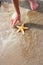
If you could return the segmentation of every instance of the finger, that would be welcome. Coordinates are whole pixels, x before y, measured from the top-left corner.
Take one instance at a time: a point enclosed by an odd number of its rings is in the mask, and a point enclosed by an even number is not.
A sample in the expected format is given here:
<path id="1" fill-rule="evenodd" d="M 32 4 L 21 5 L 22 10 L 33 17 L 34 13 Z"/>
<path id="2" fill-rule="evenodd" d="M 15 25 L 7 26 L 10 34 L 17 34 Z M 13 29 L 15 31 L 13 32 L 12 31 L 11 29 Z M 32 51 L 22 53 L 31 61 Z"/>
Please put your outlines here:
<path id="1" fill-rule="evenodd" d="M 10 22 L 11 26 L 13 24 L 13 20 L 11 18 Z"/>

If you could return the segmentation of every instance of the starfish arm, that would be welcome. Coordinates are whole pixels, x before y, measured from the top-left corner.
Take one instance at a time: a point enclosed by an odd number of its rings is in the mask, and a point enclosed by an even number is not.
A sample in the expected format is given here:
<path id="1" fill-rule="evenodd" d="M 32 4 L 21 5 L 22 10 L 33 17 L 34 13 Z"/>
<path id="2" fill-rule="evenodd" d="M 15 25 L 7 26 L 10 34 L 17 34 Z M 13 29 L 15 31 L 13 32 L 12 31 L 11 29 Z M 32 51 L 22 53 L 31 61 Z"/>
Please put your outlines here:
<path id="1" fill-rule="evenodd" d="M 28 27 L 23 27 L 23 29 L 28 29 Z"/>
<path id="2" fill-rule="evenodd" d="M 24 26 L 24 24 L 21 25 Z"/>
<path id="3" fill-rule="evenodd" d="M 18 28 L 21 26 L 16 26 Z"/>
<path id="4" fill-rule="evenodd" d="M 22 34 L 24 34 L 24 30 L 22 28 L 21 30 Z"/>
<path id="5" fill-rule="evenodd" d="M 18 29 L 17 32 L 20 32 L 20 29 Z"/>

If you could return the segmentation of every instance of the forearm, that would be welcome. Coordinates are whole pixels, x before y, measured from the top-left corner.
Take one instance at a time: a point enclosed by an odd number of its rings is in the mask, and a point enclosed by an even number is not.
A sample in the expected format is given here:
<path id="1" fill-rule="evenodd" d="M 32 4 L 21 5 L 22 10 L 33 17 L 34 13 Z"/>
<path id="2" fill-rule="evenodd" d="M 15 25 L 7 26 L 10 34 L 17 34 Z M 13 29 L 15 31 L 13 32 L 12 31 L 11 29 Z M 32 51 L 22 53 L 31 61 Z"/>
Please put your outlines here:
<path id="1" fill-rule="evenodd" d="M 19 5 L 19 1 L 17 0 L 12 0 L 12 2 L 14 5 L 15 11 L 19 14 L 20 14 Z"/>

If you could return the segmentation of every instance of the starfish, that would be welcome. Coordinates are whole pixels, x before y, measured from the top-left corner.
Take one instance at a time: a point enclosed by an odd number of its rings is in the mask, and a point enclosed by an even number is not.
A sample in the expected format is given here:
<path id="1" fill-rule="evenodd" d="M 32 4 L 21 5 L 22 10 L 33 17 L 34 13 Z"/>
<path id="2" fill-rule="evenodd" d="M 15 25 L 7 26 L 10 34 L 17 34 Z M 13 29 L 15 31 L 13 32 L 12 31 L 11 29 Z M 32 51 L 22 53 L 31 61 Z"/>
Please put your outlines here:
<path id="1" fill-rule="evenodd" d="M 23 25 L 25 24 L 20 25 L 22 26 L 15 26 L 18 28 L 17 32 L 22 32 L 22 34 L 24 34 L 24 30 L 27 30 L 29 28 Z"/>

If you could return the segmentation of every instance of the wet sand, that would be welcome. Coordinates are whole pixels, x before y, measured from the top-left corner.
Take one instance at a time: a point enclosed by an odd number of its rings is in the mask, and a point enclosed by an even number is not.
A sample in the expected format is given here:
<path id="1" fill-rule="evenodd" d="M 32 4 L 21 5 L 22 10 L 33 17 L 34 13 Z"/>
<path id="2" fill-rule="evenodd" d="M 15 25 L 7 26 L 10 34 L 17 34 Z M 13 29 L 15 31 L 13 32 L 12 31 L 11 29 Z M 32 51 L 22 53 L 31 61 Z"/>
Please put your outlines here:
<path id="1" fill-rule="evenodd" d="M 43 65 L 43 1 L 40 1 L 40 6 L 38 10 L 36 11 L 31 11 L 29 8 L 31 7 L 28 7 L 28 3 L 24 1 L 23 2 L 22 4 L 22 0 L 21 0 L 20 5 L 21 17 L 23 24 L 24 22 L 26 26 L 29 27 L 29 30 L 26 30 L 24 35 L 21 34 L 21 32 L 17 33 L 16 31 L 18 30 L 14 28 L 13 30 L 10 26 L 10 18 L 13 13 L 14 12 L 12 3 L 8 3 L 10 4 L 6 3 L 8 4 L 8 9 L 2 7 L 0 11 L 0 65 Z"/>

